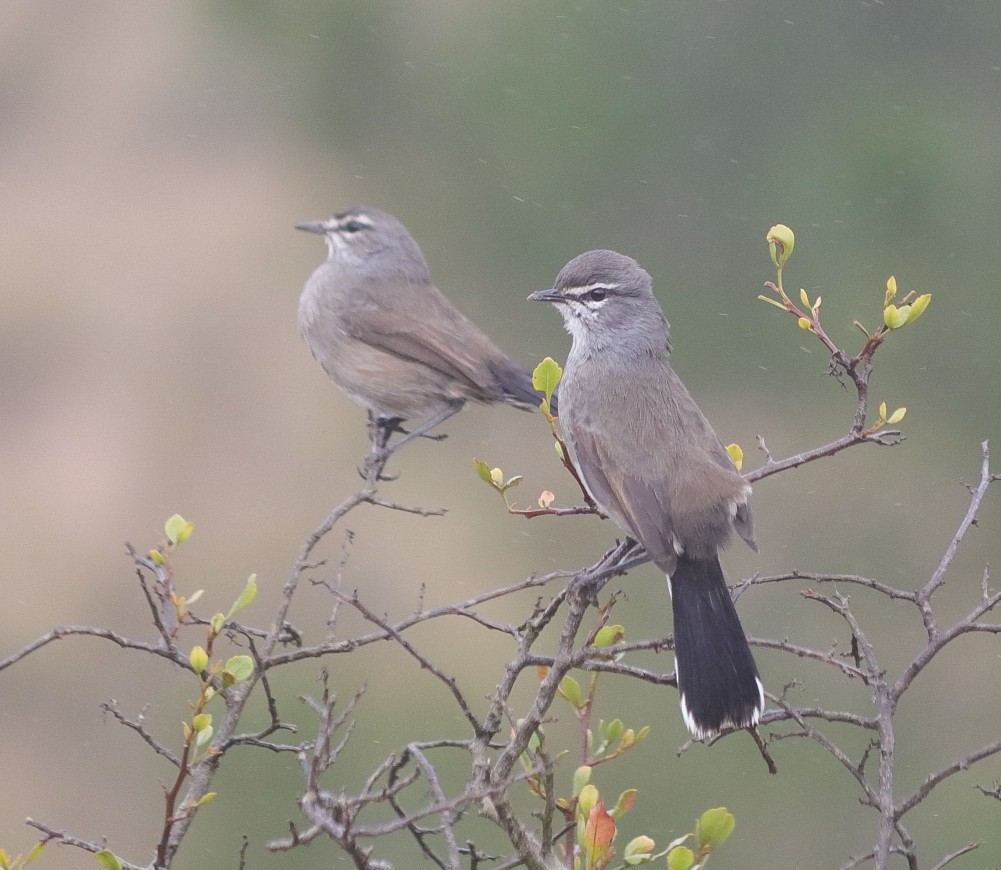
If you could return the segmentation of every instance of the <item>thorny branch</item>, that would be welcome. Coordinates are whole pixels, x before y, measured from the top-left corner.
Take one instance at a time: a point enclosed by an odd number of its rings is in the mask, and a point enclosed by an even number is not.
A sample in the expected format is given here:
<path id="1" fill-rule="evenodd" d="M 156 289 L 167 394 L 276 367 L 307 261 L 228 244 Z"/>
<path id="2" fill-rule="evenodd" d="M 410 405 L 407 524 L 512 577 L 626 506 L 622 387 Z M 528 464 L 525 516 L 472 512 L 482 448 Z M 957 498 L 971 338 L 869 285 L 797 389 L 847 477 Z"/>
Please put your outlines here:
<path id="1" fill-rule="evenodd" d="M 337 582 L 314 580 L 312 588 L 327 591 L 331 602 L 324 638 L 310 645 L 287 620 L 302 579 L 317 569 L 316 546 L 351 512 L 364 505 L 430 517 L 443 511 L 398 504 L 378 496 L 386 465 L 398 448 L 384 428 L 371 426 L 372 448 L 363 468 L 363 487 L 332 510 L 304 543 L 284 585 L 273 621 L 266 631 L 231 623 L 232 638 L 248 644 L 255 664 L 253 677 L 221 693 L 226 712 L 216 722 L 211 751 L 197 763 L 173 753 L 110 703 L 105 710 L 179 770 L 167 807 L 158 856 L 149 868 L 169 868 L 223 757 L 235 745 L 298 753 L 306 782 L 300 806 L 310 825 L 301 831 L 290 822 L 290 837 L 270 844 L 273 849 L 299 848 L 322 836 L 333 839 L 359 870 L 376 870 L 390 865 L 373 855 L 382 838 L 398 831 L 409 832 L 424 858 L 443 868 L 477 867 L 491 860 L 495 868 L 527 867 L 542 870 L 568 866 L 573 856 L 560 850 L 565 829 L 554 798 L 553 758 L 529 747 L 551 712 L 562 680 L 575 669 L 675 687 L 675 676 L 629 663 L 630 654 L 674 648 L 670 637 L 624 642 L 600 649 L 589 644 L 595 630 L 584 626 L 605 583 L 649 559 L 635 542 L 625 539 L 589 569 L 553 571 L 437 608 L 422 607 L 396 620 L 376 613 L 355 594 L 342 593 L 339 580 L 348 554 L 343 552 Z M 962 619 L 943 627 L 933 603 L 996 475 L 984 442 L 979 483 L 972 487 L 969 508 L 927 583 L 913 591 L 863 576 L 799 572 L 750 577 L 737 586 L 737 596 L 766 584 L 794 582 L 834 587 L 828 596 L 806 588 L 803 596 L 824 606 L 844 624 L 856 660 L 850 661 L 837 646 L 820 650 L 790 639 L 751 638 L 751 643 L 830 668 L 863 687 L 866 700 L 875 695 L 874 708 L 862 712 L 793 706 L 783 694 L 767 694 L 773 706 L 761 717 L 762 747 L 795 738 L 811 741 L 833 757 L 857 785 L 863 802 L 880 814 L 876 843 L 844 865 L 886 868 L 891 855 L 901 856 L 910 868 L 917 868 L 917 846 L 901 819 L 931 796 L 940 784 L 1001 751 L 1001 740 L 972 749 L 928 776 L 919 787 L 904 795 L 896 785 L 895 717 L 900 699 L 941 651 L 968 633 L 1001 634 L 1001 623 L 983 621 L 1001 601 L 985 569 L 979 598 Z M 464 737 L 409 743 L 376 766 L 362 787 L 353 794 L 328 792 L 322 784 L 348 745 L 360 692 L 338 714 L 325 680 L 321 700 L 308 702 L 320 721 L 316 740 L 279 745 L 268 738 L 292 727 L 284 723 L 266 675 L 288 664 L 352 652 L 382 640 L 393 643 L 444 686 L 470 732 Z M 509 638 L 515 648 L 483 710 L 439 663 L 406 634 L 417 626 L 457 617 Z M 76 635 L 93 637 L 158 657 L 189 673 L 191 665 L 176 644 L 179 630 L 207 623 L 189 613 L 179 621 L 169 603 L 174 579 L 164 567 L 129 547 L 159 640 L 147 643 L 91 626 L 60 626 L 0 661 L 0 672 L 57 639 Z M 878 342 L 870 342 L 853 358 L 834 348 L 831 367 L 856 386 L 857 409 L 849 432 L 828 444 L 781 460 L 773 459 L 762 438 L 758 441 L 766 463 L 745 475 L 750 483 L 864 443 L 889 446 L 900 442 L 899 431 L 865 427 L 868 380 Z M 888 675 L 867 627 L 838 587 L 857 586 L 916 609 L 927 640 L 897 676 Z M 502 829 L 512 847 L 509 855 L 486 855 L 460 831 L 465 812 L 475 810 Z M 494 602 L 535 590 L 540 595 L 530 616 L 519 624 L 505 623 L 483 611 Z M 536 776 L 547 785 L 538 823 L 528 821 L 515 802 L 517 785 Z M 259 684 L 265 696 L 271 724 L 255 734 L 237 733 L 247 702 Z M 852 727 L 872 736 L 872 743 L 858 759 L 849 755 L 823 727 L 828 724 Z M 441 753 L 465 755 L 469 772 L 463 787 L 450 792 L 439 774 Z M 534 673 L 546 669 L 526 710 L 516 710 L 515 688 L 525 671 Z M 372 629 L 347 637 L 339 636 L 336 623 L 344 606 L 358 611 Z M 47 837 L 94 853 L 104 846 L 29 819 Z M 972 842 L 941 858 L 935 867 L 943 867 L 978 847 Z M 556 631 L 556 650 L 540 653 L 535 646 Z M 403 802 L 423 782 L 423 796 Z M 878 766 L 874 776 L 866 767 L 871 754 Z M 997 790 L 978 786 L 985 795 L 997 797 Z M 379 807 L 390 807 L 393 816 L 387 821 Z"/>

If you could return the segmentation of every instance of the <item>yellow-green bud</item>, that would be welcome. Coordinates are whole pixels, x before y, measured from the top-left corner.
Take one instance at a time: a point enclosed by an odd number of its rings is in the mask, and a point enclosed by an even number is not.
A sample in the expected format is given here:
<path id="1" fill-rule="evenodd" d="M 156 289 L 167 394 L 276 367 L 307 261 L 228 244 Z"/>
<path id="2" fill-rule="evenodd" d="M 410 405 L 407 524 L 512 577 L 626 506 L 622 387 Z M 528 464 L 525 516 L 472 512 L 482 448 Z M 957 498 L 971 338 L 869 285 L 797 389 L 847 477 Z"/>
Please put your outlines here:
<path id="1" fill-rule="evenodd" d="M 897 286 L 895 277 L 891 275 L 886 283 L 886 291 L 884 299 L 884 307 L 889 305 L 890 303 L 895 297 L 897 293 Z"/>
<path id="2" fill-rule="evenodd" d="M 200 674 L 204 671 L 208 663 L 208 656 L 205 650 L 200 646 L 194 646 L 189 655 L 189 661 L 194 672 Z"/>
<path id="3" fill-rule="evenodd" d="M 781 224 L 772 227 L 766 236 L 769 246 L 772 261 L 779 268 L 783 267 L 793 252 L 795 241 L 794 233 L 790 228 Z"/>

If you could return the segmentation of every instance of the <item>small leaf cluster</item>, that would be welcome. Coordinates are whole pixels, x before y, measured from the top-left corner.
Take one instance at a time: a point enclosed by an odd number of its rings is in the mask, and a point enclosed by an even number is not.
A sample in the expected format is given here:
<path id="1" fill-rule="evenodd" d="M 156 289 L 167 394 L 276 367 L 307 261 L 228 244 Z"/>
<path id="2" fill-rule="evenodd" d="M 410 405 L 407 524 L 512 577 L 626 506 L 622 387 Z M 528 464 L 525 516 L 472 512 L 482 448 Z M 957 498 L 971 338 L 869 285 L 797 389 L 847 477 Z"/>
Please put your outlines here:
<path id="1" fill-rule="evenodd" d="M 520 484 L 523 479 L 523 475 L 516 475 L 506 480 L 502 468 L 496 467 L 492 468 L 486 463 L 474 457 L 473 463 L 479 477 L 501 495 L 509 512 L 514 509 L 514 504 L 508 500 L 507 492 Z"/>
<path id="2" fill-rule="evenodd" d="M 169 565 L 169 557 L 175 548 L 186 541 L 194 531 L 194 523 L 186 521 L 180 514 L 174 514 L 164 523 L 164 529 L 166 540 L 159 546 L 150 550 L 148 554 L 151 560 L 157 564 L 163 566 Z"/>
<path id="3" fill-rule="evenodd" d="M 576 795 L 576 852 L 574 860 L 574 870 L 602 870 L 610 866 L 616 855 L 613 844 L 618 832 L 617 822 L 635 805 L 636 790 L 623 791 L 612 810 L 607 810 L 599 791 L 592 783 L 583 781 L 590 775 L 590 768 L 580 768 L 575 775 L 575 787 L 582 782 Z M 655 839 L 642 834 L 631 839 L 623 849 L 621 867 L 628 867 L 651 863 L 661 858 L 666 858 L 666 866 L 671 870 L 699 870 L 706 867 L 710 857 L 731 835 L 735 827 L 735 818 L 724 806 L 704 811 L 696 821 L 695 830 L 672 840 L 663 851 L 657 852 Z"/>
<path id="4" fill-rule="evenodd" d="M 718 847 L 729 838 L 735 827 L 735 818 L 724 806 L 705 811 L 696 822 L 695 831 L 676 839 L 668 846 L 667 863 L 669 870 L 697 870 L 706 866 L 708 859 Z M 694 849 L 684 844 L 689 840 L 693 841 Z"/>
<path id="5" fill-rule="evenodd" d="M 172 786 L 165 789 L 168 805 L 168 823 L 190 816 L 217 796 L 215 792 L 208 792 L 196 800 L 182 803 L 175 811 L 173 801 L 183 783 L 192 773 L 195 768 L 218 753 L 210 744 L 214 735 L 213 716 L 207 710 L 209 704 L 219 693 L 249 678 L 254 673 L 254 662 L 251 656 L 240 654 L 223 659 L 213 659 L 214 645 L 234 616 L 252 603 L 258 592 L 256 574 L 250 574 L 241 592 L 226 613 L 217 612 L 206 623 L 206 643 L 193 646 L 188 656 L 188 664 L 199 680 L 198 699 L 189 703 L 191 716 L 181 723 L 183 740 L 178 774 Z M 195 526 L 176 514 L 165 522 L 166 543 L 148 553 L 154 565 L 170 570 L 169 558 L 174 548 L 189 538 Z M 188 606 L 202 596 L 203 589 L 186 598 L 171 592 L 170 599 L 180 620 L 189 615 Z M 95 854 L 96 861 L 106 870 L 122 870 L 127 866 L 112 851 L 105 849 Z"/>
<path id="6" fill-rule="evenodd" d="M 177 548 L 191 537 L 195 528 L 194 523 L 188 521 L 179 514 L 173 514 L 164 524 L 165 539 L 160 545 L 148 551 L 148 556 L 163 587 L 163 592 L 173 606 L 175 613 L 174 627 L 179 626 L 189 614 L 189 607 L 201 598 L 205 590 L 198 590 L 189 596 L 179 595 L 170 583 L 173 574 L 172 557 Z"/>
<path id="7" fill-rule="evenodd" d="M 778 296 L 777 300 L 761 294 L 757 299 L 789 312 L 797 317 L 798 325 L 805 330 L 821 335 L 820 320 L 821 296 L 811 301 L 805 289 L 800 288 L 799 295 L 802 309 L 794 303 L 783 288 L 783 271 L 794 249 L 795 239 L 793 232 L 789 227 L 780 224 L 772 227 L 766 235 L 772 260 L 777 269 L 777 281 L 765 284 Z M 894 302 L 897 292 L 896 278 L 891 275 L 887 281 L 883 305 L 883 327 L 872 333 L 856 320 L 852 323 L 870 340 L 881 340 L 888 332 L 899 329 L 916 321 L 927 309 L 932 299 L 932 293 L 917 295 L 915 291 L 909 291 L 900 302 Z"/>
<path id="8" fill-rule="evenodd" d="M 891 275 L 887 282 L 887 287 L 884 299 L 883 319 L 885 327 L 893 331 L 914 322 L 924 313 L 931 301 L 932 297 L 930 293 L 916 295 L 915 291 L 909 291 L 900 303 L 893 302 L 897 294 L 897 286 L 895 277 Z M 865 329 L 859 326 L 860 329 L 868 335 Z"/>
<path id="9" fill-rule="evenodd" d="M 562 377 L 562 368 L 550 357 L 546 357 L 533 371 L 533 386 L 544 395 L 539 407 L 549 423 L 556 441 L 557 456 L 564 462 L 565 452 L 556 427 L 557 418 L 552 414 L 551 405 L 553 394 Z M 518 512 L 516 504 L 508 499 L 507 492 L 520 484 L 524 478 L 521 474 L 506 478 L 501 468 L 495 467 L 491 468 L 486 462 L 474 458 L 473 463 L 479 477 L 489 486 L 501 495 L 508 512 Z M 542 511 L 547 511 L 556 499 L 552 491 L 546 490 L 539 494 L 537 502 Z"/>
<path id="10" fill-rule="evenodd" d="M 257 595 L 256 575 L 251 573 L 242 591 L 227 613 L 218 612 L 209 620 L 206 646 L 195 645 L 189 654 L 189 665 L 202 682 L 198 700 L 192 706 L 193 715 L 190 721 L 182 723 L 186 748 L 193 747 L 196 752 L 206 747 L 211 740 L 213 732 L 211 715 L 204 712 L 206 706 L 220 690 L 224 691 L 234 685 L 245 680 L 253 674 L 254 662 L 250 656 L 242 654 L 232 656 L 225 660 L 211 660 L 214 643 L 235 614 L 247 607 Z"/>
<path id="11" fill-rule="evenodd" d="M 795 246 L 795 236 L 789 227 L 779 224 L 772 227 L 766 236 L 772 260 L 777 272 L 776 282 L 767 282 L 765 286 L 774 292 L 778 299 L 759 294 L 758 299 L 792 314 L 797 320 L 799 327 L 817 336 L 842 366 L 849 372 L 861 364 L 870 365 L 874 353 L 889 334 L 913 323 L 921 317 L 932 301 L 932 293 L 918 294 L 911 290 L 899 301 L 895 301 L 897 296 L 897 282 L 892 274 L 886 283 L 882 312 L 883 323 L 876 331 L 870 331 L 857 320 L 852 323 L 866 337 L 866 344 L 855 357 L 850 358 L 839 349 L 827 335 L 820 322 L 821 297 L 811 300 L 804 288 L 799 291 L 800 306 L 794 303 L 783 288 L 783 272 Z M 864 432 L 869 435 L 888 425 L 893 425 L 902 421 L 906 413 L 906 408 L 898 408 L 888 416 L 885 402 L 880 405 L 880 418 Z"/>
<path id="12" fill-rule="evenodd" d="M 46 845 L 46 841 L 39 841 L 25 856 L 20 853 L 16 855 L 11 855 L 4 849 L 0 848 L 0 870 L 19 870 L 29 864 L 34 862 L 42 853 Z"/>
<path id="13" fill-rule="evenodd" d="M 580 767 L 574 776 L 576 811 L 576 838 L 577 852 L 574 863 L 576 870 L 601 870 L 609 865 L 616 855 L 613 844 L 618 832 L 616 822 L 635 805 L 637 791 L 632 789 L 622 792 L 612 810 L 607 810 L 597 787 L 589 782 L 591 767 Z M 647 862 L 655 845 L 652 839 L 642 835 L 630 841 L 625 848 L 623 858 L 627 865 Z"/>
<path id="14" fill-rule="evenodd" d="M 507 479 L 500 468 L 492 468 L 486 463 L 477 459 L 472 460 L 477 473 L 485 483 L 501 494 L 508 512 L 528 518 L 546 515 L 559 516 L 582 514 L 601 514 L 569 457 L 568 451 L 557 427 L 558 419 L 552 412 L 551 404 L 555 391 L 563 376 L 563 369 L 550 357 L 546 357 L 533 371 L 533 386 L 545 396 L 540 403 L 540 409 L 545 416 L 553 434 L 555 451 L 559 460 L 579 486 L 584 497 L 585 505 L 562 508 L 552 507 L 557 497 L 550 489 L 543 490 L 537 498 L 538 508 L 518 508 L 507 496 L 507 491 L 520 483 L 523 479 L 520 474 Z"/>
<path id="15" fill-rule="evenodd" d="M 620 856 L 614 845 L 622 818 L 635 806 L 638 793 L 634 787 L 622 790 L 610 808 L 592 777 L 598 766 L 614 760 L 643 743 L 651 732 L 649 726 L 630 728 L 619 718 L 591 724 L 600 673 L 591 673 L 586 689 L 575 677 L 568 674 L 561 679 L 556 690 L 557 696 L 570 705 L 581 725 L 583 733 L 581 758 L 572 775 L 570 796 L 555 798 L 555 808 L 568 826 L 564 857 L 572 854 L 574 870 L 604 870 L 614 865 L 621 868 L 645 864 L 664 858 L 667 867 L 688 870 L 703 867 L 711 854 L 733 831 L 733 817 L 725 809 L 709 810 L 700 817 L 693 832 L 676 839 L 658 854 L 655 839 L 643 834 L 633 837 L 623 848 Z M 548 759 L 545 734 L 540 727 L 532 736 L 520 762 L 528 775 L 526 779 L 531 792 L 549 804 L 547 789 L 553 778 L 539 771 L 537 759 Z M 608 615 L 615 602 L 614 598 L 600 609 L 600 621 L 588 640 L 588 646 L 604 652 L 603 657 L 618 660 L 623 655 L 610 649 L 626 637 L 626 627 L 608 622 Z M 550 674 L 548 667 L 539 667 L 536 674 L 541 682 Z"/>

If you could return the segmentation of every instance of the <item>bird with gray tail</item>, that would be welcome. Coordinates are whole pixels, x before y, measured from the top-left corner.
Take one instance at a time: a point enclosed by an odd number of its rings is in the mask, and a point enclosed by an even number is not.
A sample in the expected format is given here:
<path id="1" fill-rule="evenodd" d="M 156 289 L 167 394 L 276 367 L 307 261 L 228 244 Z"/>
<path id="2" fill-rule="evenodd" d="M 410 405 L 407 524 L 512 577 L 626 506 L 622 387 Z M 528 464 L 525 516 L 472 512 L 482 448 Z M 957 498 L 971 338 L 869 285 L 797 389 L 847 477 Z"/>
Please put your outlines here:
<path id="1" fill-rule="evenodd" d="M 697 738 L 707 738 L 725 728 L 742 728 L 756 725 L 764 706 L 764 689 L 721 569 L 718 552 L 734 530 L 756 551 L 748 485 L 741 477 L 712 427 L 670 365 L 669 325 L 652 291 L 651 277 L 635 260 L 612 251 L 596 250 L 577 256 L 561 270 L 552 289 L 537 291 L 528 298 L 556 305 L 573 340 L 561 383 L 561 428 L 570 456 L 598 508 L 645 548 L 654 563 L 666 574 L 673 604 L 676 670 L 683 720 Z"/>
<path id="2" fill-rule="evenodd" d="M 531 376 L 502 352 L 477 326 L 457 310 L 450 300 L 434 286 L 421 249 L 403 224 L 390 214 L 373 208 L 356 206 L 323 221 L 299 224 L 295 228 L 324 236 L 329 255 L 306 282 L 299 302 L 298 325 L 313 355 L 334 383 L 391 431 L 406 419 L 422 421 L 406 438 L 424 434 L 461 409 L 467 400 L 491 404 L 507 404 L 522 409 L 537 408 L 544 396 L 533 388 Z"/>

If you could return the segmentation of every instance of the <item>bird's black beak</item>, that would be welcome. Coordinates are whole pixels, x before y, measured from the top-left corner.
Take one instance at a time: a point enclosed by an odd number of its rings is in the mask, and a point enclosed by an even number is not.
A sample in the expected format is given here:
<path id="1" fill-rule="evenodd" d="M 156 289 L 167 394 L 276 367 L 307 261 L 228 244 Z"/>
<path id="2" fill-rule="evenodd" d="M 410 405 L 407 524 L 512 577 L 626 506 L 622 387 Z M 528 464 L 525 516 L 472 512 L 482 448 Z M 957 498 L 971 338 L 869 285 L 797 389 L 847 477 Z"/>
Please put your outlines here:
<path id="1" fill-rule="evenodd" d="M 527 299 L 531 301 L 536 301 L 558 303 L 566 301 L 565 297 L 556 289 L 545 289 L 536 291 L 530 294 Z"/>
<path id="2" fill-rule="evenodd" d="M 322 222 L 306 222 L 295 225 L 295 229 L 316 234 L 324 234 L 328 231 L 326 225 Z"/>

